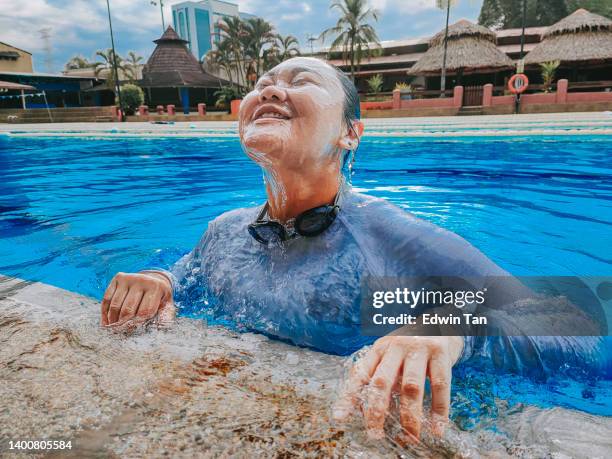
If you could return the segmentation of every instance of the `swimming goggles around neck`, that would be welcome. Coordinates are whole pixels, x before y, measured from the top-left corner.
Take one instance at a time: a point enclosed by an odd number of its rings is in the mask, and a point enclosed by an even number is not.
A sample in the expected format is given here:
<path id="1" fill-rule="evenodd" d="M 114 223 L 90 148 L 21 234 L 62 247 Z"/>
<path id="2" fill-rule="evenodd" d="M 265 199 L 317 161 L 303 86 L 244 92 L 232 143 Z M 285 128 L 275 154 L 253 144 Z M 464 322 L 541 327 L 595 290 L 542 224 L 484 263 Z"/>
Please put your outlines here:
<path id="1" fill-rule="evenodd" d="M 265 217 L 269 208 L 269 204 L 267 201 L 259 214 L 256 221 L 248 226 L 248 232 L 254 239 L 261 243 L 266 245 L 273 241 L 285 241 L 293 238 L 299 235 L 306 237 L 314 237 L 319 235 L 325 231 L 334 221 L 340 210 L 339 201 L 342 190 L 341 186 L 332 205 L 325 205 L 316 207 L 305 211 L 293 219 L 288 220 L 286 226 L 275 220 L 266 220 Z"/>

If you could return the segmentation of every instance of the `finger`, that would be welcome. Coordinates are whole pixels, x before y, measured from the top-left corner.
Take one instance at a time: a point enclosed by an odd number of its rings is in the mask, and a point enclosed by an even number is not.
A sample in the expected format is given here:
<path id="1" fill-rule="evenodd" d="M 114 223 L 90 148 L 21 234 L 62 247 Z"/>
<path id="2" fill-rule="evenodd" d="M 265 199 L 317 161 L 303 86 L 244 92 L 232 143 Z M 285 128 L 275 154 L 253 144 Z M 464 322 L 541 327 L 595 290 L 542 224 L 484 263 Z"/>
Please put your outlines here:
<path id="1" fill-rule="evenodd" d="M 360 396 L 362 388 L 369 383 L 370 379 L 379 363 L 383 354 L 382 350 L 372 348 L 366 355 L 359 359 L 351 368 L 347 381 L 338 401 L 334 406 L 333 415 L 334 419 L 341 422 L 349 418 L 356 408 L 360 403 Z"/>
<path id="2" fill-rule="evenodd" d="M 107 325 L 115 323 L 118 319 L 121 308 L 126 296 L 128 293 L 128 288 L 120 285 L 118 285 L 116 290 L 110 302 L 108 310 L 108 316 Z"/>
<path id="3" fill-rule="evenodd" d="M 107 328 L 115 333 L 128 335 L 132 333 L 136 330 L 141 326 L 146 324 L 148 322 L 144 319 L 140 319 L 139 317 L 135 317 L 124 321 L 120 321 L 110 325 Z"/>
<path id="4" fill-rule="evenodd" d="M 367 402 L 365 413 L 366 426 L 370 437 L 378 439 L 384 437 L 384 424 L 391 398 L 392 389 L 401 369 L 405 352 L 400 346 L 390 346 L 385 353 L 372 378 L 368 387 Z"/>
<path id="5" fill-rule="evenodd" d="M 430 382 L 432 398 L 432 424 L 434 433 L 441 435 L 448 420 L 449 414 L 451 388 L 452 366 L 448 359 L 444 356 L 435 357 L 430 360 L 428 370 Z"/>
<path id="6" fill-rule="evenodd" d="M 154 289 L 148 291 L 144 293 L 137 312 L 137 316 L 142 319 L 147 320 L 152 319 L 157 313 L 160 308 L 162 302 L 163 292 L 159 289 Z"/>
<path id="7" fill-rule="evenodd" d="M 101 322 L 103 326 L 108 325 L 108 312 L 110 305 L 111 300 L 117 288 L 117 279 L 113 278 L 106 290 L 103 296 L 101 304 Z"/>
<path id="8" fill-rule="evenodd" d="M 166 326 L 170 324 L 175 320 L 176 309 L 172 300 L 164 302 L 159 310 L 158 317 L 158 325 L 162 327 Z"/>
<path id="9" fill-rule="evenodd" d="M 422 420 L 424 389 L 427 367 L 427 357 L 424 352 L 420 352 L 407 357 L 404 361 L 400 397 L 400 422 L 407 435 L 407 440 L 418 441 L 420 434 Z"/>
<path id="10" fill-rule="evenodd" d="M 128 292 L 124 301 L 122 305 L 118 320 L 121 322 L 131 319 L 136 316 L 140 303 L 144 293 L 141 289 L 131 288 Z"/>

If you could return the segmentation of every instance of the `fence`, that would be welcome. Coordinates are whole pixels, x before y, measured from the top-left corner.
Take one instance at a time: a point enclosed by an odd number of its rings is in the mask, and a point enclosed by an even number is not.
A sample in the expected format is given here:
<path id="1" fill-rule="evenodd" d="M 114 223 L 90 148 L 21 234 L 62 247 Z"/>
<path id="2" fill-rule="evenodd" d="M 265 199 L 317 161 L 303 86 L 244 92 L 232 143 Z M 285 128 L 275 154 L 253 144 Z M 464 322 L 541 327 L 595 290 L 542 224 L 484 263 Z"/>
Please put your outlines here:
<path id="1" fill-rule="evenodd" d="M 413 99 L 411 94 L 404 94 L 399 90 L 394 90 L 391 100 L 375 102 L 361 102 L 361 110 L 402 110 L 402 116 L 454 115 L 460 112 L 463 107 L 478 107 L 485 114 L 491 114 L 514 113 L 515 95 L 504 95 L 494 96 L 494 87 L 491 83 L 486 85 L 469 87 L 457 86 L 453 89 L 452 97 L 421 99 Z M 520 101 L 521 113 L 539 112 L 608 110 L 612 110 L 612 92 L 607 91 L 585 92 L 568 92 L 569 83 L 567 79 L 562 79 L 557 82 L 555 92 L 527 94 L 521 96 Z M 372 113 L 368 116 L 383 116 L 383 112 L 377 113 Z"/>

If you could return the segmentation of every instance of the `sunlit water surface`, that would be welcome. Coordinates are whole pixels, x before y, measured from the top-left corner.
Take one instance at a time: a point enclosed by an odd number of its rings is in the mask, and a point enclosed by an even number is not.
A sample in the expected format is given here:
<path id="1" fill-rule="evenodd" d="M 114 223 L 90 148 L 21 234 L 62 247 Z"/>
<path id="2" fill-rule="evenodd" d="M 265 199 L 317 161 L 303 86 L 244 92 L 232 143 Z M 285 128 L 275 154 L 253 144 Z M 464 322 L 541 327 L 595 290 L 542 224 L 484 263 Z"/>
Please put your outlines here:
<path id="1" fill-rule="evenodd" d="M 145 139 L 13 138 L 0 135 L 0 274 L 40 281 L 99 299 L 115 271 L 134 271 L 151 266 L 169 266 L 197 243 L 209 220 L 230 209 L 259 205 L 265 200 L 261 171 L 244 156 L 236 138 Z M 457 138 L 446 139 L 366 138 L 357 153 L 353 186 L 359 191 L 382 197 L 423 218 L 461 235 L 514 275 L 560 275 L 599 276 L 611 274 L 612 246 L 609 241 L 612 222 L 612 138 L 608 137 L 536 137 Z M 604 381 L 571 381 L 560 378 L 536 383 L 518 377 L 484 374 L 473 368 L 458 369 L 453 402 L 453 417 L 462 428 L 495 427 L 491 422 L 499 417 L 496 400 L 507 400 L 510 407 L 525 403 L 545 407 L 559 405 L 605 416 L 612 415 L 612 387 Z"/>

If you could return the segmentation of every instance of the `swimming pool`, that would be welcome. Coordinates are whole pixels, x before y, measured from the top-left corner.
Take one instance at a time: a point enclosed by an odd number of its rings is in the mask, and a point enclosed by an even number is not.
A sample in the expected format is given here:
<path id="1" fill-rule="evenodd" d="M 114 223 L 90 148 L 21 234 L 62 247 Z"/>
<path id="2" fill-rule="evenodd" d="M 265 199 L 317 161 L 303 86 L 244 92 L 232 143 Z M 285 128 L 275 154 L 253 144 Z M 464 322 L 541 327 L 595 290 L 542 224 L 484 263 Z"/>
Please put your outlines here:
<path id="1" fill-rule="evenodd" d="M 118 271 L 133 271 L 152 266 L 168 266 L 193 247 L 211 219 L 232 208 L 259 205 L 264 199 L 261 171 L 243 155 L 236 137 L 147 138 L 16 137 L 0 136 L 0 274 L 36 280 L 99 299 L 111 277 Z M 609 160 L 612 143 L 611 136 L 521 136 L 425 138 L 366 136 L 358 152 L 353 185 L 357 190 L 387 199 L 421 217 L 462 235 L 504 268 L 516 275 L 563 275 L 596 276 L 611 275 L 612 249 L 608 239 L 612 223 L 612 167 Z M 498 400 L 508 400 L 509 405 L 527 403 L 547 407 L 559 405 L 610 417 L 612 388 L 608 381 L 575 382 L 553 378 L 544 385 L 513 376 L 483 374 L 466 367 L 453 390 L 452 417 L 466 430 L 481 427 L 498 430 L 507 417 L 497 415 Z M 605 444 L 602 436 L 593 440 Z"/>
<path id="2" fill-rule="evenodd" d="M 40 281 L 98 298 L 115 272 L 138 270 L 148 266 L 167 266 L 195 245 L 210 219 L 235 207 L 260 205 L 264 200 L 261 171 L 243 155 L 236 138 L 137 139 L 27 138 L 0 136 L 0 273 Z M 427 220 L 460 234 L 514 275 L 560 275 L 597 276 L 610 274 L 612 247 L 608 242 L 612 221 L 612 167 L 609 160 L 612 136 L 526 137 L 423 139 L 369 137 L 363 141 L 358 153 L 353 184 L 357 190 L 384 198 Z"/>

